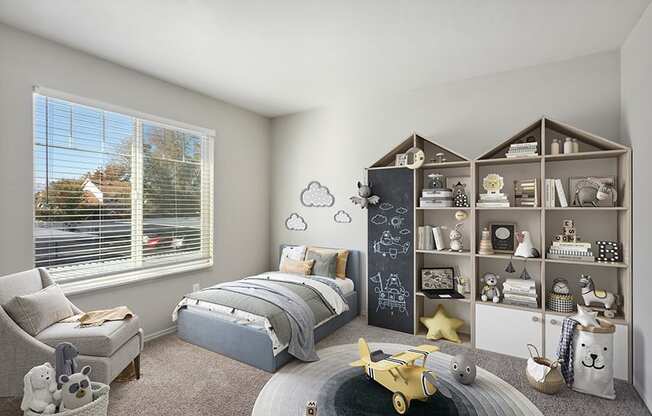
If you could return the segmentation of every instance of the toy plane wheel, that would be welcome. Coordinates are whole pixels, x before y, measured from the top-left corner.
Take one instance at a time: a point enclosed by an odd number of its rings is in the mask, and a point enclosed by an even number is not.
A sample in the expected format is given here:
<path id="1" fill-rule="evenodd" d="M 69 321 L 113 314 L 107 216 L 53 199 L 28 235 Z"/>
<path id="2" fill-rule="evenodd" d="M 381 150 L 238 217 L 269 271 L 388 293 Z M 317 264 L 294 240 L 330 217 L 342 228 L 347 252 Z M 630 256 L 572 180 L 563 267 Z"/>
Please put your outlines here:
<path id="1" fill-rule="evenodd" d="M 395 392 L 393 395 L 392 400 L 394 408 L 398 414 L 402 415 L 406 413 L 408 409 L 409 405 L 406 400 L 404 395 L 403 394 L 399 392 Z"/>

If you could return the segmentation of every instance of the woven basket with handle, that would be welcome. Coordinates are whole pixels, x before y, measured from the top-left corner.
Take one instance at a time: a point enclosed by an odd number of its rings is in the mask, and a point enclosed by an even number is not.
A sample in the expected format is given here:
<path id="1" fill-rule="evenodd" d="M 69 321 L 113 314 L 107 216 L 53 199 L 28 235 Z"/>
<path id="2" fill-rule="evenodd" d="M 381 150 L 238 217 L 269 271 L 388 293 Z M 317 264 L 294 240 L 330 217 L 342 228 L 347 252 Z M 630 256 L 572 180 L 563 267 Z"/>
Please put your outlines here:
<path id="1" fill-rule="evenodd" d="M 71 416 L 107 416 L 108 411 L 109 395 L 110 386 L 101 383 L 91 382 L 92 387 L 93 401 L 83 406 L 76 409 L 67 410 L 63 412 L 56 413 L 52 416 L 60 415 Z M 25 416 L 42 416 L 42 413 L 35 413 L 31 411 L 26 411 Z"/>
<path id="2" fill-rule="evenodd" d="M 535 389 L 546 394 L 555 394 L 559 392 L 564 382 L 563 376 L 562 376 L 559 364 L 559 360 L 552 361 L 539 355 L 538 349 L 533 344 L 527 344 L 527 345 L 531 358 L 539 365 L 545 366 L 551 369 L 544 378 L 543 381 L 539 381 L 532 376 L 526 369 L 526 374 L 529 384 Z"/>

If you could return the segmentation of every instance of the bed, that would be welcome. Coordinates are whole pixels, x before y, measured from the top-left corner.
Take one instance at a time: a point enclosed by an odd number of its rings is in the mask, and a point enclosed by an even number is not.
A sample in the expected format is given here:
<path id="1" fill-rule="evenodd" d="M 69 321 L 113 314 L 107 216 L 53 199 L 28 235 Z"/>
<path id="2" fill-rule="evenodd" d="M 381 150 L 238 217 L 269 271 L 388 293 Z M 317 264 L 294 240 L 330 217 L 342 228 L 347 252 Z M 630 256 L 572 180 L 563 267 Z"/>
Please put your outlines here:
<path id="1" fill-rule="evenodd" d="M 288 345 L 279 345 L 279 341 L 270 335 L 269 331 L 259 326 L 243 324 L 236 319 L 226 319 L 223 313 L 219 309 L 203 306 L 198 302 L 189 303 L 179 306 L 176 317 L 178 337 L 188 342 L 248 364 L 269 372 L 274 372 L 288 362 L 294 358 L 288 351 Z M 329 335 L 349 322 L 359 314 L 361 276 L 361 265 L 360 252 L 350 250 L 346 268 L 347 283 L 342 282 L 344 298 L 348 306 L 348 310 L 317 324 L 314 329 L 314 339 L 315 343 Z M 286 245 L 281 245 L 281 252 Z"/>

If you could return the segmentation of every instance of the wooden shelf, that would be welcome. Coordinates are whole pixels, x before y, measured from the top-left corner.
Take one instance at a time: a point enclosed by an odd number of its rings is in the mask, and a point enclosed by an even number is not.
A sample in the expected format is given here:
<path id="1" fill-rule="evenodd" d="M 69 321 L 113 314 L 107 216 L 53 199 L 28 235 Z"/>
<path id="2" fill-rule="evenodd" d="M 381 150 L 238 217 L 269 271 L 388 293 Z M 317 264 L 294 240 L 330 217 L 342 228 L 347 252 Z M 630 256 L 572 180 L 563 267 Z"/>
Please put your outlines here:
<path id="1" fill-rule="evenodd" d="M 539 211 L 543 208 L 539 207 L 477 207 L 474 209 L 478 210 L 485 211 Z"/>
<path id="2" fill-rule="evenodd" d="M 626 211 L 629 209 L 625 207 L 574 207 L 568 206 L 570 207 L 545 207 L 544 209 L 547 211 Z"/>
<path id="3" fill-rule="evenodd" d="M 445 168 L 466 167 L 470 167 L 472 161 L 451 161 L 447 162 L 437 163 L 432 162 L 423 164 L 420 169 L 438 169 Z"/>
<path id="4" fill-rule="evenodd" d="M 624 325 L 627 323 L 623 315 L 621 314 L 617 314 L 616 318 L 610 319 L 612 318 L 606 318 L 601 314 L 600 313 L 598 317 L 606 319 L 610 321 L 615 324 Z M 567 313 L 557 312 L 546 309 L 545 311 L 546 315 L 552 315 L 562 317 L 566 317 L 574 315 L 577 312 Z"/>
<path id="5" fill-rule="evenodd" d="M 432 299 L 428 298 L 423 292 L 419 291 L 418 291 L 414 294 L 418 297 L 422 297 L 425 299 L 436 301 L 457 302 L 470 304 L 471 300 L 468 298 L 450 298 Z"/>
<path id="6" fill-rule="evenodd" d="M 432 210 L 437 211 L 435 210 L 452 211 L 465 210 L 469 210 L 472 208 L 468 207 L 416 207 L 417 210 L 421 210 L 425 211 Z"/>
<path id="7" fill-rule="evenodd" d="M 595 261 L 593 262 L 589 262 L 572 260 L 550 259 L 546 258 L 545 261 L 547 263 L 570 264 L 579 265 L 599 267 L 616 268 L 626 269 L 628 267 L 627 264 L 620 262 L 615 263 L 599 262 Z"/>
<path id="8" fill-rule="evenodd" d="M 428 342 L 433 343 L 442 341 L 455 345 L 467 347 L 471 348 L 471 338 L 469 334 L 458 332 L 458 335 L 462 342 L 460 343 L 456 343 L 445 339 L 433 340 L 426 339 Z M 427 329 L 419 322 L 419 329 L 417 332 L 416 337 L 420 337 L 425 339 L 427 333 Z"/>
<path id="9" fill-rule="evenodd" d="M 481 299 L 477 299 L 475 304 L 480 304 L 485 305 L 502 308 L 517 310 L 533 312 L 542 312 L 541 307 L 533 308 L 522 306 L 514 305 L 502 303 L 502 300 L 500 303 L 496 303 L 488 301 L 482 301 Z"/>
<path id="10" fill-rule="evenodd" d="M 549 155 L 545 155 L 544 158 L 547 161 L 579 160 L 585 160 L 607 158 L 617 157 L 626 153 L 627 153 L 627 149 L 620 149 L 616 150 L 607 150 L 595 151 L 572 153 L 567 154 Z"/>
<path id="11" fill-rule="evenodd" d="M 470 256 L 470 252 L 469 250 L 465 250 L 461 252 L 445 250 L 415 250 L 415 252 L 420 254 L 437 255 L 442 255 L 463 256 Z"/>
<path id="12" fill-rule="evenodd" d="M 491 255 L 481 254 L 477 254 L 476 252 L 475 256 L 481 258 L 495 259 L 508 260 L 532 261 L 537 262 L 541 262 L 543 258 L 527 258 L 527 259 L 523 257 L 511 256 L 510 254 L 498 253 Z"/>
<path id="13" fill-rule="evenodd" d="M 531 157 L 509 158 L 480 159 L 476 161 L 476 165 L 486 166 L 497 165 L 523 164 L 538 163 L 542 160 L 542 156 L 532 156 Z"/>

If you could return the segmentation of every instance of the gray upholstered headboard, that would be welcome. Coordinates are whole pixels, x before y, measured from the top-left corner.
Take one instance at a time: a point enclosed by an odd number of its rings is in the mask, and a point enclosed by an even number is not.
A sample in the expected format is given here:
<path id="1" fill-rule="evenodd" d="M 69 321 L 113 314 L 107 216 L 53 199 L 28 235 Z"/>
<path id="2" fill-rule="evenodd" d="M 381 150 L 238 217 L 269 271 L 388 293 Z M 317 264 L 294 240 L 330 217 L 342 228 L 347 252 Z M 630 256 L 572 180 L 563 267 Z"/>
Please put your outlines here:
<path id="1" fill-rule="evenodd" d="M 346 271 L 347 277 L 351 279 L 354 283 L 356 291 L 358 295 L 358 302 L 360 302 L 361 287 L 362 281 L 361 277 L 362 271 L 361 266 L 361 253 L 356 250 L 349 250 L 349 254 L 347 262 Z M 281 244 L 279 251 L 279 262 L 283 248 L 291 244 Z"/>

